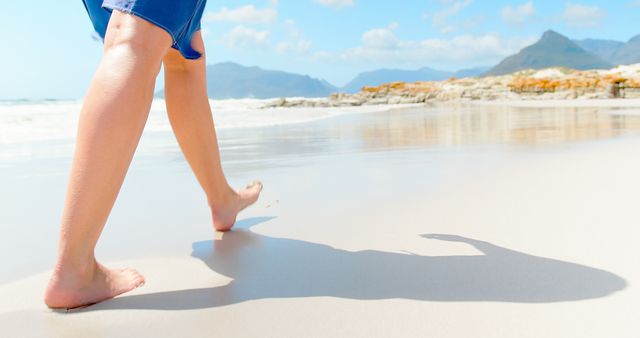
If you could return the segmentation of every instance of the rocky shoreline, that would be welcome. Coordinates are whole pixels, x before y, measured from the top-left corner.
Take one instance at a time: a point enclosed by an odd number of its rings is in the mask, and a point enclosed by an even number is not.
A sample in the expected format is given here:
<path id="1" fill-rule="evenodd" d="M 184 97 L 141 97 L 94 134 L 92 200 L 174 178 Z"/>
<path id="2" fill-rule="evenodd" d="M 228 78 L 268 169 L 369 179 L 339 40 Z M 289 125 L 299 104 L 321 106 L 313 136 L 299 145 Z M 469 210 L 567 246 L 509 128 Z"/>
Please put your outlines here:
<path id="1" fill-rule="evenodd" d="M 564 68 L 552 68 L 541 70 L 528 70 L 502 76 L 458 79 L 453 78 L 445 81 L 431 81 L 410 83 L 402 82 L 387 83 L 376 87 L 363 87 L 361 91 L 355 94 L 335 93 L 328 98 L 314 99 L 280 99 L 269 102 L 264 108 L 287 107 L 338 107 L 391 104 L 413 104 L 455 101 L 539 100 L 545 100 L 633 98 L 640 98 L 640 64 L 620 66 L 609 70 L 576 71 Z"/>

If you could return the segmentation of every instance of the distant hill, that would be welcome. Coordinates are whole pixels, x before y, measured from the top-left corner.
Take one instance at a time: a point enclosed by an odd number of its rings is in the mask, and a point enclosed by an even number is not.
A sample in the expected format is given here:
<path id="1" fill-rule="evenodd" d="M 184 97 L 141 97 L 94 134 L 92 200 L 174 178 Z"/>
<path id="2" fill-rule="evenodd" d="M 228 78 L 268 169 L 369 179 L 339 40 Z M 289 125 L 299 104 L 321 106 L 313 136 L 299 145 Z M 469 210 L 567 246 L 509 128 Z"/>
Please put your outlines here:
<path id="1" fill-rule="evenodd" d="M 585 39 L 583 40 L 573 40 L 576 44 L 585 50 L 593 54 L 610 63 L 615 64 L 614 59 L 615 54 L 623 47 L 625 46 L 625 43 L 623 42 L 613 40 L 591 39 Z"/>
<path id="2" fill-rule="evenodd" d="M 361 73 L 346 85 L 340 89 L 344 93 L 356 93 L 364 86 L 378 86 L 387 83 L 399 81 L 405 82 L 428 81 L 439 81 L 448 79 L 452 77 L 461 78 L 479 76 L 488 70 L 488 68 L 477 68 L 467 69 L 456 72 L 452 72 L 442 71 L 426 67 L 415 70 L 383 69 Z"/>
<path id="3" fill-rule="evenodd" d="M 451 72 L 435 70 L 427 67 L 416 70 L 382 69 L 369 72 L 361 73 L 344 87 L 340 88 L 336 87 L 324 80 L 312 78 L 308 76 L 279 71 L 265 70 L 258 67 L 247 67 L 231 62 L 225 62 L 207 66 L 207 91 L 209 98 L 216 99 L 243 98 L 313 97 L 325 97 L 335 92 L 356 93 L 364 86 L 375 86 L 390 82 L 399 81 L 411 82 L 420 81 L 436 81 L 443 80 L 453 77 L 462 78 L 482 75 L 488 68 L 474 68 Z M 164 89 L 155 94 L 159 97 L 164 97 Z"/>
<path id="4" fill-rule="evenodd" d="M 573 41 L 575 42 L 584 49 L 600 57 L 604 60 L 615 65 L 640 63 L 640 34 L 631 39 L 627 43 L 623 42 L 611 40 L 599 40 L 595 39 L 577 40 Z"/>
<path id="5" fill-rule="evenodd" d="M 409 82 L 434 80 L 435 81 L 444 80 L 451 77 L 452 73 L 433 69 L 425 67 L 417 70 L 383 69 L 361 73 L 341 89 L 341 91 L 348 93 L 354 93 L 359 91 L 364 86 L 377 86 L 386 83 L 398 81 Z"/>
<path id="6" fill-rule="evenodd" d="M 541 39 L 536 43 L 521 50 L 518 54 L 508 57 L 486 73 L 486 75 L 503 75 L 526 69 L 540 69 L 558 66 L 581 70 L 592 69 L 599 69 L 612 68 L 612 64 L 593 54 L 588 52 L 572 41 L 559 33 L 550 30 L 544 33 Z"/>
<path id="7" fill-rule="evenodd" d="M 477 77 L 478 77 L 485 73 L 491 69 L 491 67 L 478 67 L 474 68 L 464 69 L 458 71 L 453 74 L 453 77 L 460 79 L 462 78 Z"/>
<path id="8" fill-rule="evenodd" d="M 261 98 L 259 99 L 286 97 L 326 97 L 338 89 L 324 80 L 315 79 L 308 76 L 279 71 L 265 70 L 258 67 L 247 67 L 234 63 L 226 62 L 207 66 L 207 91 L 209 98 L 216 99 L 241 98 Z M 159 91 L 156 96 L 164 97 L 164 91 Z"/>
<path id="9" fill-rule="evenodd" d="M 623 46 L 617 51 L 613 57 L 613 61 L 617 64 L 631 64 L 640 63 L 640 34 L 631 39 Z"/>

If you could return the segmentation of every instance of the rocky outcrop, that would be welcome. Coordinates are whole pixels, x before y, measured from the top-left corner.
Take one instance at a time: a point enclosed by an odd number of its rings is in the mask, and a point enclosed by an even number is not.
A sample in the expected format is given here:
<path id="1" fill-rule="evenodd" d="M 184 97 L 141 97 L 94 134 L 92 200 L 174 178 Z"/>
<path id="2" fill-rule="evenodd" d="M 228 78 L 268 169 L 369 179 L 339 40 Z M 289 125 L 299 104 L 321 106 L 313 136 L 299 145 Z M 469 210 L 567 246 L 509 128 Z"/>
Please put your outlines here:
<path id="1" fill-rule="evenodd" d="M 363 87 L 361 91 L 355 94 L 335 93 L 325 99 L 282 99 L 271 102 L 266 107 L 331 107 L 388 104 L 410 104 L 462 100 L 494 100 L 561 99 L 640 98 L 640 64 L 625 66 L 621 66 L 608 70 L 598 70 L 580 71 L 561 68 L 552 68 L 541 70 L 527 70 L 508 75 L 491 77 L 457 79 L 453 78 L 445 81 L 411 82 L 393 82 L 374 87 Z"/>

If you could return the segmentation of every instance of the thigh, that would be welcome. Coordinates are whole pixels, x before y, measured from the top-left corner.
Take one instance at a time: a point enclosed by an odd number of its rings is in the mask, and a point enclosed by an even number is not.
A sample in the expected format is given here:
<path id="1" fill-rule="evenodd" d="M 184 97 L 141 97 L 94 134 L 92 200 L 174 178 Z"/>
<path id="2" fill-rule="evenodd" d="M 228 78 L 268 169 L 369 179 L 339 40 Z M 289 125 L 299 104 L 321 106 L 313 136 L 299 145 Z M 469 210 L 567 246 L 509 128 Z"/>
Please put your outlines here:
<path id="1" fill-rule="evenodd" d="M 166 31 L 172 38 L 173 42 L 172 46 L 176 49 L 180 51 L 182 55 L 189 59 L 198 59 L 201 55 L 191 47 L 191 40 L 194 33 L 199 30 L 201 18 L 206 4 L 206 0 L 104 0 L 102 6 L 103 7 L 114 11 L 118 10 L 122 12 L 133 14 L 150 22 Z"/>
<path id="2" fill-rule="evenodd" d="M 112 13 L 111 18 L 107 27 L 105 38 L 105 50 L 115 46 L 125 44 L 150 55 L 155 55 L 164 56 L 169 48 L 172 44 L 172 38 L 165 30 L 135 15 L 115 10 Z"/>

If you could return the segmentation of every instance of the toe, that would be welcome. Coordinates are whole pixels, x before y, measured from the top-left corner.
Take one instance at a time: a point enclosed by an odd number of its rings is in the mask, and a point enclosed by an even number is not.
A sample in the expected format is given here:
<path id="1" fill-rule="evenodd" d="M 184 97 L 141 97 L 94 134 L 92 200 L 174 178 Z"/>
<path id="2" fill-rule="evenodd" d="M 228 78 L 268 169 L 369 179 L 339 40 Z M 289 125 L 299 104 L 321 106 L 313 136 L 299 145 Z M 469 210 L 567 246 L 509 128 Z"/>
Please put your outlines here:
<path id="1" fill-rule="evenodd" d="M 144 285 L 145 284 L 145 280 L 144 277 L 140 276 L 139 276 L 133 280 L 132 283 L 132 287 L 134 288 L 138 288 Z"/>
<path id="2" fill-rule="evenodd" d="M 137 288 L 145 284 L 145 278 L 141 275 L 137 273 L 132 275 L 131 274 L 129 285 L 130 288 L 133 289 Z"/>
<path id="3" fill-rule="evenodd" d="M 257 189 L 261 190 L 263 186 L 263 184 L 261 182 L 256 180 L 257 181 L 254 181 L 248 185 L 247 186 L 246 188 L 249 189 Z"/>
<path id="4" fill-rule="evenodd" d="M 137 270 L 133 269 L 126 269 L 122 270 L 123 274 L 130 282 L 130 286 L 131 288 L 135 288 L 140 286 L 144 284 L 145 280 L 144 276 L 140 274 Z"/>

